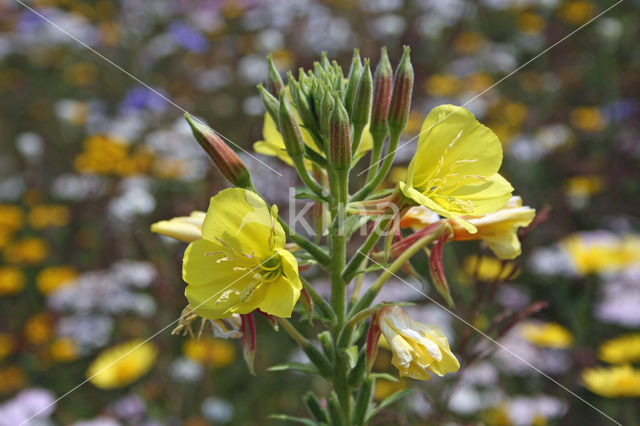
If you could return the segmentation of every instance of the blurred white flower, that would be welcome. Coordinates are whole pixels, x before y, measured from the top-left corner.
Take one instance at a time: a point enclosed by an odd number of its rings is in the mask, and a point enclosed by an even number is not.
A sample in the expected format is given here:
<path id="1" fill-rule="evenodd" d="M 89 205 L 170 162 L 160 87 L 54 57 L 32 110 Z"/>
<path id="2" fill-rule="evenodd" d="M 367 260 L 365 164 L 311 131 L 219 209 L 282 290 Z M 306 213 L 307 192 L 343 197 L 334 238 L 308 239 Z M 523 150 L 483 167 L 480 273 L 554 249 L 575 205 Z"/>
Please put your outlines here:
<path id="1" fill-rule="evenodd" d="M 0 426 L 15 426 L 21 424 L 43 425 L 48 423 L 48 419 L 55 409 L 55 395 L 48 390 L 37 388 L 32 388 L 21 391 L 13 398 L 6 401 L 0 405 Z"/>

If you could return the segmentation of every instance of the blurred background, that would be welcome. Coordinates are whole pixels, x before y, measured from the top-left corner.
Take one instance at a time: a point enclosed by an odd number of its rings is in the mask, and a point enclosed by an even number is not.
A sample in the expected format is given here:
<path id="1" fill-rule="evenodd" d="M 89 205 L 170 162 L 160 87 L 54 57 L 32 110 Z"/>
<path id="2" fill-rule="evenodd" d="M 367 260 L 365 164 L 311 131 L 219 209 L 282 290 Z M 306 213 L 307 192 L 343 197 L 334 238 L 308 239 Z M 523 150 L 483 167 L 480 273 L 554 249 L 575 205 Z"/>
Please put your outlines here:
<path id="1" fill-rule="evenodd" d="M 200 117 L 236 145 L 264 196 L 286 212 L 289 186 L 297 185 L 295 174 L 275 158 L 258 157 L 284 175 L 274 184 L 273 173 L 253 158 L 253 143 L 261 139 L 264 110 L 254 85 L 266 79 L 269 51 L 281 71 L 311 66 L 324 50 L 347 70 L 354 47 L 377 63 L 380 46 L 387 46 L 394 67 L 404 44 L 411 46 L 416 78 L 413 109 L 405 140 L 416 135 L 429 109 L 442 103 L 463 104 L 497 133 L 504 145 L 503 171 L 526 203 L 546 216 L 523 240 L 523 254 L 516 262 L 502 263 L 476 242 L 445 249 L 449 280 L 458 302 L 457 313 L 587 401 L 624 424 L 639 424 L 640 371 L 622 366 L 640 361 L 640 65 L 638 0 L 626 0 L 510 76 L 513 71 L 614 4 L 603 0 L 226 0 L 46 0 L 26 1 L 42 18 L 14 0 L 0 2 L 0 425 L 16 426 L 38 412 L 28 425 L 135 425 L 280 424 L 266 419 L 272 412 L 305 415 L 300 397 L 307 389 L 326 390 L 325 382 L 287 372 L 266 372 L 269 366 L 302 357 L 283 333 L 275 333 L 266 322 L 258 321 L 257 379 L 247 373 L 238 341 L 204 338 L 199 342 L 169 334 L 185 303 L 180 270 L 184 246 L 149 232 L 151 222 L 206 209 L 209 198 L 226 184 L 191 136 L 180 108 Z M 613 422 L 504 350 L 500 351 L 445 312 L 399 282 L 389 284 L 387 300 L 414 300 L 413 315 L 446 331 L 454 351 L 468 368 L 464 373 L 424 383 L 379 381 L 375 395 L 378 400 L 398 389 L 414 385 L 417 391 L 381 414 L 375 424 L 605 425 Z M 122 347 L 163 330 L 117 373 L 100 383 L 88 383 L 57 402 L 53 402 L 84 380 L 90 365 L 110 362 Z M 401 179 L 417 143 L 415 139 L 399 151 L 389 184 Z M 499 334 L 492 326 L 497 317 L 523 311 L 520 320 Z M 381 350 L 376 369 L 394 374 L 387 351 Z M 587 383 L 582 373 L 594 366 L 609 374 Z M 79 41 L 104 55 L 113 65 L 81 45 Z"/>

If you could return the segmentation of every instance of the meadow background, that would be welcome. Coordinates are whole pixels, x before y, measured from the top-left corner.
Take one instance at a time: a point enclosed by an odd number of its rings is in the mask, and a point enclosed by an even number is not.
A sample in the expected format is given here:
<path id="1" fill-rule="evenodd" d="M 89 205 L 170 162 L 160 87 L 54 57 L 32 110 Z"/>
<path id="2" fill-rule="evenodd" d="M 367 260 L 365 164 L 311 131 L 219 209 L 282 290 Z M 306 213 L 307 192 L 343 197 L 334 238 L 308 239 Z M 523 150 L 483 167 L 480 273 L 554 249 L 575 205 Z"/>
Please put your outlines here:
<path id="1" fill-rule="evenodd" d="M 442 103 L 463 104 L 497 133 L 504 145 L 503 172 L 526 202 L 545 216 L 524 238 L 522 257 L 507 265 L 489 256 L 477 257 L 478 243 L 463 244 L 445 255 L 459 314 L 490 334 L 496 306 L 516 311 L 542 300 L 548 305 L 500 336 L 501 343 L 622 424 L 640 424 L 640 377 L 634 397 L 617 397 L 585 387 L 581 373 L 587 368 L 617 363 L 598 349 L 606 340 L 640 330 L 640 3 L 626 0 L 499 83 L 501 79 L 614 4 L 614 0 L 339 0 L 153 0 L 37 0 L 24 3 L 164 96 L 168 101 L 13 0 L 2 0 L 0 12 L 0 425 L 16 426 L 44 408 L 28 425 L 149 425 L 266 424 L 269 413 L 305 413 L 299 397 L 307 388 L 326 389 L 326 383 L 287 372 L 266 372 L 269 366 L 301 357 L 284 333 L 274 333 L 266 323 L 258 322 L 257 379 L 247 373 L 238 341 L 203 338 L 199 343 L 170 333 L 172 326 L 153 338 L 144 374 L 129 383 L 115 379 L 108 390 L 88 383 L 54 404 L 50 404 L 85 379 L 88 366 L 106 348 L 135 339 L 147 339 L 176 319 L 186 303 L 180 273 L 183 245 L 151 233 L 148 226 L 155 221 L 206 209 L 210 196 L 227 185 L 192 138 L 181 108 L 199 116 L 236 145 L 264 196 L 285 212 L 289 203 L 287 187 L 297 185 L 295 173 L 275 158 L 258 157 L 285 175 L 279 178 L 253 158 L 253 143 L 261 139 L 264 111 L 255 85 L 266 80 L 269 51 L 280 71 L 308 67 L 325 51 L 347 69 L 354 46 L 377 62 L 380 47 L 386 45 L 395 64 L 404 44 L 411 46 L 416 77 L 413 110 L 404 140 L 416 135 L 429 109 Z M 461 377 L 416 385 L 406 381 L 378 383 L 376 399 L 408 385 L 417 388 L 407 399 L 383 412 L 375 424 L 604 425 L 614 423 L 509 354 L 486 343 L 486 349 Z M 435 321 L 448 332 L 454 353 L 484 340 L 451 316 L 398 282 L 388 291 L 405 292 L 425 320 Z M 388 185 L 400 179 L 417 144 L 415 140 L 400 150 Z M 640 361 L 638 340 L 617 357 L 626 362 Z M 393 373 L 389 352 L 381 349 L 376 369 Z M 326 285 L 320 276 L 313 283 Z"/>

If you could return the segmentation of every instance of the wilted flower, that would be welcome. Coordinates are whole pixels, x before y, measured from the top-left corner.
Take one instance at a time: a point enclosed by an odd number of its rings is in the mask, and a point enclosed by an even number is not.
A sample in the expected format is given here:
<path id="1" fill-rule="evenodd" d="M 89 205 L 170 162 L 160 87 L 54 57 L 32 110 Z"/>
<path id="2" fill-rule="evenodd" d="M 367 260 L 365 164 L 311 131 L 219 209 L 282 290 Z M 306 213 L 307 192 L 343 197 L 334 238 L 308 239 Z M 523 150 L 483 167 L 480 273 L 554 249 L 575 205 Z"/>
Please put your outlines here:
<path id="1" fill-rule="evenodd" d="M 417 149 L 407 171 L 407 180 L 398 184 L 403 194 L 417 204 L 422 205 L 447 218 L 453 218 L 471 233 L 477 232 L 476 227 L 460 216 L 479 216 L 495 212 L 505 205 L 510 198 L 513 187 L 498 173 L 502 160 L 502 146 L 496 135 L 488 128 L 479 123 L 470 111 L 451 105 L 443 105 L 431 110 L 423 125 Z"/>
<path id="2" fill-rule="evenodd" d="M 640 370 L 635 369 L 628 365 L 616 366 L 608 368 L 594 368 L 586 369 L 582 374 L 582 378 L 586 387 L 593 392 L 604 397 L 640 397 Z"/>
<path id="3" fill-rule="evenodd" d="M 258 308 L 267 313 L 282 317 L 289 317 L 299 297 L 302 286 L 298 274 L 298 266 L 295 257 L 285 249 L 285 234 L 277 219 L 277 210 L 275 206 L 270 210 L 266 202 L 253 192 L 237 188 L 223 190 L 212 198 L 202 228 L 202 238 L 194 241 L 189 245 L 184 255 L 183 278 L 188 284 L 185 294 L 194 310 L 203 318 L 216 319 L 230 316 L 234 313 L 248 313 Z"/>
<path id="4" fill-rule="evenodd" d="M 393 353 L 392 363 L 399 371 L 401 376 L 406 376 L 420 380 L 429 380 L 430 372 L 442 377 L 446 373 L 458 371 L 460 365 L 450 349 L 446 336 L 434 329 L 411 319 L 399 306 L 384 306 L 379 313 L 379 325 Z"/>
<path id="5" fill-rule="evenodd" d="M 203 237 L 202 236 L 202 227 L 205 217 L 205 212 L 197 211 L 193 211 L 189 216 L 175 217 L 169 220 L 165 220 L 157 222 L 151 225 L 151 231 L 160 234 L 186 242 L 191 242 Z"/>
<path id="6" fill-rule="evenodd" d="M 96 386 L 103 389 L 108 389 L 120 387 L 127 385 L 138 379 L 152 368 L 157 355 L 157 348 L 152 344 L 139 339 L 135 339 L 107 349 L 98 355 L 98 356 L 90 365 L 86 374 L 89 380 Z"/>

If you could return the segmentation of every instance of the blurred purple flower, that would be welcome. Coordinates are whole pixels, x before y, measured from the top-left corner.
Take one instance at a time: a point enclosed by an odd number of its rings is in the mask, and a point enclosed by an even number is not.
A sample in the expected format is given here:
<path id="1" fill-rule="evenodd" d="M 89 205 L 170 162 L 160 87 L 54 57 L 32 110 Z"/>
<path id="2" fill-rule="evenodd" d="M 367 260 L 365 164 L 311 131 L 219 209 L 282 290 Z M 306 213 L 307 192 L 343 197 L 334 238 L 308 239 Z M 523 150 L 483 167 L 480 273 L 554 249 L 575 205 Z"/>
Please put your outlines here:
<path id="1" fill-rule="evenodd" d="M 196 53 L 204 53 L 209 47 L 209 43 L 203 34 L 197 30 L 182 22 L 172 22 L 169 28 L 169 32 L 176 43 L 190 51 Z"/>
<path id="2" fill-rule="evenodd" d="M 635 99 L 622 99 L 611 103 L 603 107 L 602 110 L 604 114 L 609 121 L 620 121 L 632 116 L 637 113 L 640 109 L 640 103 Z"/>
<path id="3" fill-rule="evenodd" d="M 166 101 L 156 93 L 144 86 L 136 86 L 128 90 L 120 104 L 120 111 L 125 112 L 144 110 L 149 110 L 156 113 L 163 113 L 167 108 L 167 101 Z M 164 96 L 166 94 L 161 90 L 155 89 Z"/>

